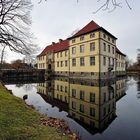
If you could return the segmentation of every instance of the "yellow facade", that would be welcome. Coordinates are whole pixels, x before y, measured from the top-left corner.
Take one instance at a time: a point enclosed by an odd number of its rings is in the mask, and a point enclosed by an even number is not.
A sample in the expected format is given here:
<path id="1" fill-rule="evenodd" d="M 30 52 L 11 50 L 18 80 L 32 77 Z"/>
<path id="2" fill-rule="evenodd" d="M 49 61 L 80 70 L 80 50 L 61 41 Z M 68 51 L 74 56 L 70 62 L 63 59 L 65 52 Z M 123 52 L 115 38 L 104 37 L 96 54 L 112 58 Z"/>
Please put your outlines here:
<path id="1" fill-rule="evenodd" d="M 47 69 L 47 61 L 46 57 L 48 56 L 44 55 L 43 56 L 37 57 L 37 68 L 40 69 Z"/>
<path id="2" fill-rule="evenodd" d="M 116 63 L 116 71 L 118 75 L 122 74 L 126 72 L 126 63 L 125 56 L 118 53 L 116 53 L 116 60 L 117 58 Z"/>
<path id="3" fill-rule="evenodd" d="M 111 118 L 114 117 L 115 117 L 115 108 L 116 104 L 115 99 L 115 89 L 113 93 L 112 92 L 110 97 L 110 93 L 107 85 L 99 87 L 99 85 L 97 86 L 92 86 L 76 84 L 70 84 L 70 94 L 69 111 L 70 115 L 79 120 L 80 121 L 82 117 L 82 120 L 83 122 L 89 125 L 94 124 L 95 129 L 96 128 L 100 128 L 100 125 L 103 124 L 106 119 L 110 116 Z M 90 101 L 90 95 L 91 93 L 95 94 L 95 101 L 93 102 Z M 84 99 L 80 99 L 80 91 L 82 91 L 86 94 L 85 95 Z M 76 95 L 74 98 L 72 95 L 72 89 L 76 89 Z M 82 105 L 84 109 L 81 112 L 80 108 L 80 105 Z M 113 88 L 115 88 L 115 84 L 112 84 Z M 75 106 L 73 109 L 73 105 L 71 104 L 75 104 Z M 91 111 L 92 109 L 93 111 L 93 112 Z M 113 94 L 113 97 L 112 95 Z"/>
<path id="4" fill-rule="evenodd" d="M 120 79 L 116 81 L 116 100 L 118 100 L 126 94 L 125 92 L 126 90 L 126 80 L 124 79 Z"/>
<path id="5" fill-rule="evenodd" d="M 84 35 L 84 38 L 81 42 L 80 37 L 75 37 L 77 38 L 72 39 L 68 42 L 70 42 L 69 52 L 70 50 L 70 72 L 99 72 L 99 32 L 95 32 L 95 37 L 91 38 L 90 39 L 90 34 Z M 90 65 L 90 57 L 95 57 L 95 65 Z M 94 48 L 91 52 L 90 48 L 90 44 L 93 43 L 95 43 L 95 50 Z M 84 66 L 81 66 L 80 63 L 80 58 L 83 57 L 84 59 Z M 76 60 L 76 66 L 73 66 L 72 63 L 72 59 L 75 58 Z M 80 52 L 80 45 L 84 45 L 84 51 L 82 52 Z M 73 54 L 72 50 L 75 46 L 75 54 Z M 73 40 L 75 40 L 74 42 L 73 44 Z"/>
<path id="6" fill-rule="evenodd" d="M 37 59 L 37 63 L 38 69 L 42 69 L 47 70 L 49 69 L 49 64 L 51 66 L 51 70 L 55 71 L 54 70 L 54 53 L 53 52 L 49 52 L 49 53 L 44 54 L 46 55 L 38 56 Z"/>
<path id="7" fill-rule="evenodd" d="M 68 103 L 69 99 L 69 83 L 66 81 L 54 80 L 54 98 L 66 103 Z"/>
<path id="8" fill-rule="evenodd" d="M 55 72 L 61 72 L 59 73 L 63 72 L 67 72 L 68 74 L 69 70 L 69 60 L 68 62 L 69 58 L 68 60 L 69 54 L 68 55 L 69 51 L 67 50 L 63 50 L 65 51 L 58 52 L 54 54 L 54 55 L 55 69 L 54 67 Z"/>
<path id="9" fill-rule="evenodd" d="M 113 77 L 115 77 L 116 65 L 116 39 L 113 37 L 104 32 L 99 30 L 100 31 L 93 32 L 77 37 L 70 39 L 70 45 L 69 49 L 70 53 L 70 72 L 73 73 L 79 73 L 83 72 L 88 73 L 92 75 L 97 79 L 99 78 L 100 79 L 105 77 L 106 79 L 108 75 L 108 74 L 112 73 Z M 84 58 L 84 65 L 81 66 L 80 61 L 81 58 Z M 73 66 L 73 62 L 71 61 L 74 59 L 76 59 L 76 65 Z M 83 45 L 84 45 L 84 49 L 81 53 L 80 46 Z M 95 62 L 93 63 L 95 64 L 91 64 L 91 57 L 93 57 Z M 95 49 L 91 50 L 91 44 L 94 43 L 94 48 Z M 92 36 L 91 38 L 91 34 L 94 34 L 93 38 Z M 82 41 L 81 38 L 81 37 L 83 37 Z M 72 51 L 75 49 L 75 52 Z M 111 71 L 108 70 L 111 68 Z"/>
<path id="10" fill-rule="evenodd" d="M 116 70 L 115 71 L 116 66 L 116 62 L 115 64 L 116 58 L 115 60 L 116 56 L 116 50 L 115 52 L 116 48 L 116 39 L 115 39 L 111 37 L 105 33 L 104 32 L 100 32 L 100 39 L 101 37 L 100 42 L 100 65 L 101 69 L 100 67 L 100 72 L 108 72 L 108 68 L 111 66 L 113 66 L 113 67 L 112 71 L 115 72 Z M 105 64 L 104 62 L 105 60 Z"/>
<path id="11" fill-rule="evenodd" d="M 116 71 L 117 73 L 121 72 L 125 72 L 125 56 L 120 54 L 116 52 L 116 37 L 115 37 L 107 31 L 104 29 L 100 27 L 100 29 L 94 30 L 89 31 L 91 32 L 86 32 L 77 36 L 73 36 L 67 39 L 69 46 L 64 48 L 57 52 L 57 51 L 53 52 L 53 67 L 54 75 L 62 75 L 72 77 L 76 77 L 81 76 L 87 78 L 99 79 L 103 79 L 111 77 L 112 78 L 116 76 Z M 43 64 L 43 68 L 47 69 L 48 63 L 47 59 L 48 59 L 47 53 L 45 58 L 42 61 L 42 56 L 39 58 L 38 65 L 39 70 Z M 93 24 L 95 23 L 91 23 L 89 24 Z"/>
<path id="12" fill-rule="evenodd" d="M 48 91 L 48 86 L 46 82 L 44 83 L 39 83 L 37 86 L 37 92 L 41 93 L 45 95 L 47 95 Z"/>

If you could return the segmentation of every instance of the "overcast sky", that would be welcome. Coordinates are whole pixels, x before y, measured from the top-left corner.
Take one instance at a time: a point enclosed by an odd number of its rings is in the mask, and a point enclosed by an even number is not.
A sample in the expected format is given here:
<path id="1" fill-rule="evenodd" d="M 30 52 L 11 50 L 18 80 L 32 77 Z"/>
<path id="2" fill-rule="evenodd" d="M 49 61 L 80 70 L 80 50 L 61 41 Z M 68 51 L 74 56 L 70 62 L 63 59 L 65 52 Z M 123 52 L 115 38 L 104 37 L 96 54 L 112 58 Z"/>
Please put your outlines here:
<path id="1" fill-rule="evenodd" d="M 97 10 L 101 5 L 101 3 L 97 3 L 96 0 L 79 0 L 79 3 L 75 2 L 78 0 L 47 0 L 47 2 L 44 0 L 41 4 L 37 4 L 39 0 L 32 0 L 34 6 L 31 14 L 32 18 L 32 31 L 37 39 L 35 41 L 41 49 L 40 52 L 47 46 L 45 45 L 51 44 L 51 42 L 57 42 L 59 38 L 65 39 L 66 38 L 71 35 L 72 32 L 77 29 L 80 29 L 87 24 L 92 20 L 93 20 L 98 24 L 103 27 L 107 30 L 112 34 L 118 38 L 117 43 L 117 45 L 121 51 L 125 53 L 131 59 L 136 60 L 137 50 L 140 46 L 140 1 L 138 0 L 128 0 L 133 10 L 129 10 L 129 9 L 125 3 L 122 3 L 122 8 L 118 8 L 114 11 L 110 13 L 106 11 L 102 11 L 102 10 L 95 14 L 92 13 Z M 12 55 L 8 53 L 10 57 L 10 59 L 14 59 L 21 58 L 21 55 L 18 55 L 14 53 L 12 53 Z"/>

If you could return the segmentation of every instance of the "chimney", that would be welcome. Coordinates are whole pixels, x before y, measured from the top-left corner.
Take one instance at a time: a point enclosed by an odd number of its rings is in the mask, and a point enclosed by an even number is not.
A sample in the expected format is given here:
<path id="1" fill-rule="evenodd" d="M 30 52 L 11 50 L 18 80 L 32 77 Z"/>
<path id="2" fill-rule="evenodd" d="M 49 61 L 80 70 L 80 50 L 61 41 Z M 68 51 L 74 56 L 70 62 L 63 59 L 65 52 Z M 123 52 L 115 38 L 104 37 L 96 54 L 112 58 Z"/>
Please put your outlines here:
<path id="1" fill-rule="evenodd" d="M 59 39 L 59 43 L 60 43 L 64 40 L 61 39 Z"/>
<path id="2" fill-rule="evenodd" d="M 56 42 L 52 42 L 52 45 L 56 44 L 54 43 Z"/>

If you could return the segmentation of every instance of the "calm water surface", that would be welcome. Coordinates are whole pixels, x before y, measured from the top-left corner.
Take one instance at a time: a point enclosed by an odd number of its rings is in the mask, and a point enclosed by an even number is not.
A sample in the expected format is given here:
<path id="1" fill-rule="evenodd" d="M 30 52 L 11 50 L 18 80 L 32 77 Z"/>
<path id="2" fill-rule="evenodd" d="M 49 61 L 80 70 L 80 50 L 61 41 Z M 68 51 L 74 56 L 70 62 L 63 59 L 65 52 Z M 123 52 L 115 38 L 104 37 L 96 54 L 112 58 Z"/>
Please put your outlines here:
<path id="1" fill-rule="evenodd" d="M 80 136 L 82 140 L 126 140 L 140 140 L 140 77 L 128 77 L 127 79 L 125 78 L 113 79 L 109 81 L 102 81 L 94 80 L 90 81 L 80 80 L 72 80 L 61 78 L 57 78 L 50 81 L 35 83 L 22 84 L 22 82 L 17 84 L 12 84 L 8 83 L 6 86 L 13 91 L 14 95 L 21 98 L 26 94 L 28 95 L 28 99 L 26 101 L 27 104 L 32 105 L 41 113 L 51 117 L 55 117 L 64 119 L 69 125 L 71 129 L 75 132 Z"/>

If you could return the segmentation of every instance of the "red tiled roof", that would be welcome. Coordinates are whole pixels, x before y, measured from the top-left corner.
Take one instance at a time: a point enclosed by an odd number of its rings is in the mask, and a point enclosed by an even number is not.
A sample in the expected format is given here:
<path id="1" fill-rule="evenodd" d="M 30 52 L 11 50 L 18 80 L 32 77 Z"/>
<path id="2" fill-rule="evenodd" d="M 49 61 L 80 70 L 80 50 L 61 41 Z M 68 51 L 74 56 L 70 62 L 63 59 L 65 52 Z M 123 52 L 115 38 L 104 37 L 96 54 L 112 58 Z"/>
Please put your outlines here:
<path id="1" fill-rule="evenodd" d="M 79 31 L 72 37 L 74 37 L 79 36 L 83 34 L 87 33 L 93 30 L 95 30 L 101 27 L 93 21 L 92 21 L 89 23 Z"/>
<path id="2" fill-rule="evenodd" d="M 42 56 L 48 53 L 49 52 L 57 52 L 68 49 L 69 45 L 69 41 L 67 40 L 61 40 L 61 41 L 50 45 L 45 48 L 37 57 Z"/>
<path id="3" fill-rule="evenodd" d="M 124 56 L 125 56 L 127 55 L 123 54 L 116 46 L 116 52 Z"/>
<path id="4" fill-rule="evenodd" d="M 110 33 L 102 27 L 100 26 L 92 20 L 90 23 L 89 23 L 79 31 L 71 37 L 68 39 L 72 39 L 72 38 L 80 36 L 97 30 L 102 30 L 114 38 L 117 39 L 117 38 Z"/>

